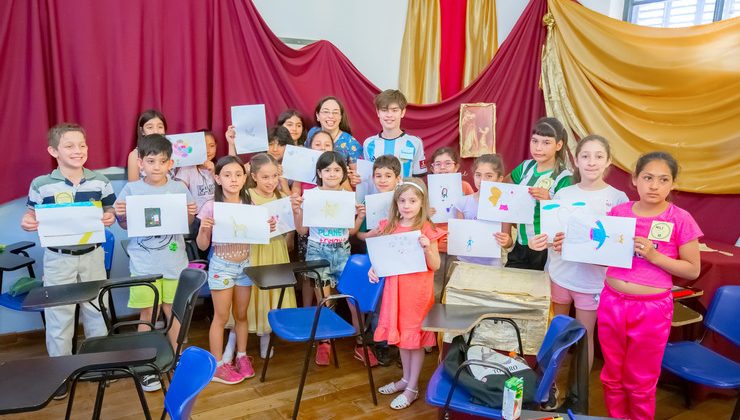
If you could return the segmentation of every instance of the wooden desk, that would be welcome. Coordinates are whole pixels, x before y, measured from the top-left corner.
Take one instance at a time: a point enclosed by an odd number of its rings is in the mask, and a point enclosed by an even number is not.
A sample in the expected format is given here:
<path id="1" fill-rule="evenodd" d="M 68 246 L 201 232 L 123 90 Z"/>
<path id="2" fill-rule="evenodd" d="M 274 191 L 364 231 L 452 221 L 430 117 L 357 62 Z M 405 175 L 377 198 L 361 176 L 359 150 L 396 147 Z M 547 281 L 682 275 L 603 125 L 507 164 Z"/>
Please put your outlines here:
<path id="1" fill-rule="evenodd" d="M 43 287 L 32 289 L 26 297 L 23 303 L 23 309 L 35 309 L 44 308 L 89 302 L 97 298 L 102 287 L 112 284 L 119 283 L 124 283 L 132 280 L 153 282 L 163 277 L 157 273 L 156 275 L 151 275 L 98 280 Z"/>
<path id="2" fill-rule="evenodd" d="M 88 370 L 116 368 L 151 362 L 156 359 L 156 349 L 152 348 L 131 350 L 83 354 L 54 357 L 44 357 L 0 362 L 0 394 L 0 414 L 4 414 L 37 410 L 41 409 L 50 401 L 57 390 L 62 385 L 71 377 Z"/>
<path id="3" fill-rule="evenodd" d="M 425 318 L 422 324 L 422 330 L 427 331 L 449 333 L 455 335 L 461 335 L 467 333 L 482 320 L 487 317 L 497 317 L 506 318 L 514 315 L 518 318 L 529 318 L 536 319 L 539 315 L 539 311 L 511 308 L 498 308 L 467 305 L 456 305 L 435 303 Z"/>
<path id="4" fill-rule="evenodd" d="M 305 272 L 312 272 L 320 277 L 316 269 L 330 266 L 327 260 L 316 260 L 314 261 L 307 261 L 245 267 L 244 272 L 260 290 L 281 289 L 281 291 L 278 302 L 278 308 L 281 308 L 285 290 L 288 287 L 295 286 L 297 282 L 294 274 Z"/>
<path id="5" fill-rule="evenodd" d="M 672 327 L 679 327 L 703 321 L 703 316 L 699 313 L 679 302 L 675 301 L 673 302 L 674 307 L 673 318 L 671 323 Z"/>

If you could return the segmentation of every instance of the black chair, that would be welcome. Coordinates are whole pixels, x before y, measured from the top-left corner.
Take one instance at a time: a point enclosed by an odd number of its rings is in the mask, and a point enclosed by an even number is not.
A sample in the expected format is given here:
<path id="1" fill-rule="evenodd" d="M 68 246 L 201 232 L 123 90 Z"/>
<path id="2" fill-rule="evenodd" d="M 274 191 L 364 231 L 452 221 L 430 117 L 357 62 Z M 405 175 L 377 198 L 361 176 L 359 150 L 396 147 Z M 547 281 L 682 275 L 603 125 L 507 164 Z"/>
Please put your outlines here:
<path id="1" fill-rule="evenodd" d="M 155 286 L 148 282 L 136 281 L 112 284 L 102 288 L 98 299 L 105 322 L 109 329 L 108 336 L 85 339 L 79 350 L 80 354 L 140 348 L 157 348 L 157 359 L 153 362 L 133 367 L 133 372 L 139 379 L 144 375 L 157 375 L 162 385 L 162 391 L 166 395 L 166 387 L 162 375 L 169 372 L 174 368 L 187 337 L 198 292 L 208 279 L 205 270 L 186 269 L 181 272 L 172 307 L 172 314 L 180 323 L 180 330 L 176 342 L 176 348 L 173 349 L 168 339 L 168 333 L 174 320 L 168 320 L 166 327 L 158 330 L 154 327 L 158 310 L 158 293 Z M 136 320 L 120 322 L 112 325 L 105 306 L 104 297 L 105 293 L 117 288 L 129 288 L 133 286 L 146 286 L 152 288 L 155 296 L 151 321 Z M 77 379 L 99 382 L 94 413 L 98 414 L 104 397 L 105 383 L 108 379 L 130 376 L 125 372 L 120 371 L 100 371 L 93 373 L 88 372 L 84 377 L 77 378 L 72 382 L 67 411 L 68 419 L 73 403 Z M 141 332 L 137 331 L 116 333 L 121 327 L 136 326 L 141 324 L 148 325 L 152 330 Z M 145 400 L 140 393 L 140 401 L 146 417 L 151 418 Z"/>

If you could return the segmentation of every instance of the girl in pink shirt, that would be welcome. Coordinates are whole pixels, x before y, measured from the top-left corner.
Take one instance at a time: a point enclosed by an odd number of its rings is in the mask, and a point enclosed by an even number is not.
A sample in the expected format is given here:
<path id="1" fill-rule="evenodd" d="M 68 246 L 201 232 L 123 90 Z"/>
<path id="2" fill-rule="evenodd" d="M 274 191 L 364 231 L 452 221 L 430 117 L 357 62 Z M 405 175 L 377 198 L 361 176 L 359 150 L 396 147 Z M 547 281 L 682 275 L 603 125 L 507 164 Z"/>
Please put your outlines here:
<path id="1" fill-rule="evenodd" d="M 673 305 L 671 293 L 672 276 L 688 279 L 696 279 L 700 272 L 700 253 L 697 239 L 703 235 L 692 215 L 668 201 L 678 172 L 678 164 L 672 156 L 664 152 L 651 152 L 639 158 L 632 181 L 637 189 L 640 200 L 621 204 L 612 208 L 608 215 L 635 218 L 636 224 L 632 269 L 609 267 L 606 274 L 606 283 L 601 295 L 597 315 L 599 339 L 604 357 L 604 365 L 600 377 L 604 387 L 604 397 L 609 416 L 634 420 L 653 419 L 655 412 L 655 393 L 663 355 L 671 327 Z"/>

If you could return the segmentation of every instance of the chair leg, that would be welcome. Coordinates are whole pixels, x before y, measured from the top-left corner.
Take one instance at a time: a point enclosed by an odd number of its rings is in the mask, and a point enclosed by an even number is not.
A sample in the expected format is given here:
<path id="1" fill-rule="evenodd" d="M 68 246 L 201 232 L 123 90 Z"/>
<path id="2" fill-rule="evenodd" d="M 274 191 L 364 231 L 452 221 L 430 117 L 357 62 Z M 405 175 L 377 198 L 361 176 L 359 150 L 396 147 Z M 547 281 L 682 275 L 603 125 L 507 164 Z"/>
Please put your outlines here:
<path id="1" fill-rule="evenodd" d="M 132 370 L 128 371 L 131 376 L 138 395 L 143 412 L 147 420 L 151 420 L 151 416 L 145 396 L 145 395 L 138 377 L 135 374 Z"/>
<path id="2" fill-rule="evenodd" d="M 684 399 L 684 403 L 687 410 L 691 408 L 691 386 L 689 382 L 683 379 L 679 379 L 681 382 L 681 388 L 683 392 Z"/>
<path id="3" fill-rule="evenodd" d="M 65 420 L 69 420 L 71 417 L 71 413 L 73 405 L 78 378 L 80 376 L 76 376 L 72 379 L 71 388 L 68 397 L 68 402 L 65 416 Z"/>
<path id="4" fill-rule="evenodd" d="M 313 348 L 314 340 L 308 340 L 307 346 L 302 373 L 300 381 L 296 399 L 294 404 L 294 408 L 293 412 L 292 419 L 297 419 L 299 409 L 308 369 Z"/>
<path id="5" fill-rule="evenodd" d="M 330 339 L 331 351 L 333 356 L 334 362 L 336 368 L 339 368 L 338 357 L 337 352 L 335 346 L 335 341 L 334 339 Z"/>
<path id="6" fill-rule="evenodd" d="M 273 343 L 272 342 L 273 338 L 273 334 L 271 333 L 270 332 L 268 343 L 267 353 L 268 357 L 264 360 L 261 377 L 260 378 L 260 382 L 264 382 L 265 381 L 268 364 L 271 358 L 268 356 L 270 355 L 273 347 Z"/>
<path id="7" fill-rule="evenodd" d="M 80 308 L 79 304 L 75 304 L 75 309 L 73 321 L 73 325 L 72 346 L 72 354 L 77 354 L 77 342 L 78 342 L 77 338 L 79 331 L 78 332 L 79 326 L 79 318 Z"/>
<path id="8" fill-rule="evenodd" d="M 736 404 L 732 415 L 731 420 L 740 420 L 740 393 L 736 401 Z"/>
<path id="9" fill-rule="evenodd" d="M 362 334 L 360 334 L 361 341 L 362 343 L 366 368 L 367 368 L 369 383 L 374 405 L 378 405 L 376 392 L 373 378 L 372 373 L 372 368 L 370 363 L 369 354 L 366 341 Z"/>
<path id="10" fill-rule="evenodd" d="M 105 390 L 105 381 L 103 378 L 98 384 L 98 389 L 96 395 L 96 399 L 94 405 L 93 415 L 92 416 L 93 420 L 99 420 L 102 409 L 102 403 L 104 398 Z"/>

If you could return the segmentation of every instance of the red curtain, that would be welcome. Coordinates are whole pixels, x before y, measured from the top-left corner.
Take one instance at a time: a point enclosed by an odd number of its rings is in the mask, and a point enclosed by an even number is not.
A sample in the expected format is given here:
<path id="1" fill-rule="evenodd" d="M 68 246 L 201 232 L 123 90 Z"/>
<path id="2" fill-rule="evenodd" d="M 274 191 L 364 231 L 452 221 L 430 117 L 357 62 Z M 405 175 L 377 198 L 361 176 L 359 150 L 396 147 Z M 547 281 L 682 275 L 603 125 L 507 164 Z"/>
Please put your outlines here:
<path id="1" fill-rule="evenodd" d="M 78 122 L 86 128 L 90 147 L 88 167 L 124 166 L 127 154 L 134 146 L 135 119 L 142 110 L 152 107 L 162 110 L 168 118 L 170 133 L 184 132 L 210 126 L 220 138 L 229 122 L 231 105 L 265 103 L 270 122 L 285 108 L 296 107 L 313 121 L 312 110 L 320 96 L 336 95 L 344 102 L 355 135 L 360 141 L 380 130 L 371 98 L 379 91 L 330 42 L 318 42 L 297 51 L 282 44 L 262 20 L 250 0 L 134 0 L 125 2 L 90 0 L 12 0 L 0 2 L 0 99 L 0 126 L 6 158 L 0 168 L 0 203 L 25 195 L 32 177 L 49 172 L 55 163 L 45 151 L 47 127 L 62 121 Z M 538 87 L 541 49 L 546 33 L 540 21 L 546 10 L 546 0 L 531 0 L 490 65 L 464 90 L 442 102 L 424 106 L 410 105 L 403 126 L 423 139 L 428 154 L 440 146 L 457 146 L 459 103 L 493 102 L 497 104 L 496 144 L 510 170 L 528 155 L 529 131 L 534 120 L 545 114 L 542 94 Z M 708 237 L 734 242 L 736 234 L 716 214 L 740 214 L 740 200 L 735 196 L 709 196 L 685 194 L 676 201 L 695 215 Z M 615 186 L 628 189 L 623 177 Z M 225 152 L 225 141 L 219 140 L 220 152 Z"/>
<path id="2" fill-rule="evenodd" d="M 460 91 L 463 86 L 463 77 L 465 62 L 466 12 L 467 0 L 440 0 L 440 84 L 441 97 L 444 101 Z"/>

